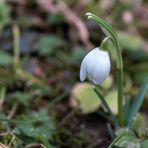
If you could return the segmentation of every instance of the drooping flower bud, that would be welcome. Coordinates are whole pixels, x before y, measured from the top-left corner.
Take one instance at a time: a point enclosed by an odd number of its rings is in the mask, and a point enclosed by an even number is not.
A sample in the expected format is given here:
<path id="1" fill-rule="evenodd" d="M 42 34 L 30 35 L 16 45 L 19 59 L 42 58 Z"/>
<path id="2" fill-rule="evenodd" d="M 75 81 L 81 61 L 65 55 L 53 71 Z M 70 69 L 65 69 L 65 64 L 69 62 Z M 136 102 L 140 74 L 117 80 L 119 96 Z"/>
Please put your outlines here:
<path id="1" fill-rule="evenodd" d="M 87 76 L 89 77 L 94 84 L 100 84 L 106 79 L 109 74 L 111 66 L 110 59 L 108 51 L 102 50 L 98 49 L 100 48 L 96 48 L 94 49 L 87 54 L 84 58 L 81 64 L 80 73 L 80 80 L 83 81 L 85 80 Z"/>

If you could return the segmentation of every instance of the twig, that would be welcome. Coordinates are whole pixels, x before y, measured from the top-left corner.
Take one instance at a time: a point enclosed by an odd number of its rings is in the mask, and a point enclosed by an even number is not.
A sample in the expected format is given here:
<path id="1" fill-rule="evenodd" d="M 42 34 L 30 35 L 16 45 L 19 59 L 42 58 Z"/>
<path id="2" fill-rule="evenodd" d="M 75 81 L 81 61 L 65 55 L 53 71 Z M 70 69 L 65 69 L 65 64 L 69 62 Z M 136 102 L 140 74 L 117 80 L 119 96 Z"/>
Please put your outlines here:
<path id="1" fill-rule="evenodd" d="M 37 0 L 37 2 L 41 8 L 45 11 L 50 11 L 50 12 L 59 14 L 64 16 L 68 23 L 70 23 L 70 24 L 75 26 L 77 29 L 80 36 L 80 39 L 82 43 L 83 43 L 86 48 L 90 50 L 93 46 L 89 40 L 89 36 L 88 31 L 85 25 L 81 19 L 62 1 L 57 2 L 59 3 L 54 4 L 53 1 L 54 0 Z"/>

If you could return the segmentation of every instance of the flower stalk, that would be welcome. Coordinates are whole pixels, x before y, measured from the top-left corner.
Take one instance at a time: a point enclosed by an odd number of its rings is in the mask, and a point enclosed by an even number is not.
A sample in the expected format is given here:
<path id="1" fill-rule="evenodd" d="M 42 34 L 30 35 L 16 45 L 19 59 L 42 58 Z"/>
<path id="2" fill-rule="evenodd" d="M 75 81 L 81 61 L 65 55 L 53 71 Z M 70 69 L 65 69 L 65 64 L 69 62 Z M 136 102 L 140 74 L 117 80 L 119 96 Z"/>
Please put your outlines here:
<path id="1" fill-rule="evenodd" d="M 107 48 L 107 43 L 110 38 L 111 37 L 105 37 L 105 39 L 101 42 L 100 49 L 106 50 Z"/>
<path id="2" fill-rule="evenodd" d="M 120 127 L 123 127 L 124 125 L 123 108 L 123 65 L 121 53 L 118 40 L 117 38 L 117 34 L 116 33 L 112 27 L 112 26 L 107 23 L 107 22 L 102 19 L 91 13 L 87 13 L 86 16 L 87 16 L 89 20 L 90 19 L 98 24 L 99 24 L 103 31 L 109 39 L 110 39 L 114 46 L 116 50 L 115 49 L 116 53 L 116 59 L 117 73 L 117 77 L 118 93 L 118 122 Z"/>

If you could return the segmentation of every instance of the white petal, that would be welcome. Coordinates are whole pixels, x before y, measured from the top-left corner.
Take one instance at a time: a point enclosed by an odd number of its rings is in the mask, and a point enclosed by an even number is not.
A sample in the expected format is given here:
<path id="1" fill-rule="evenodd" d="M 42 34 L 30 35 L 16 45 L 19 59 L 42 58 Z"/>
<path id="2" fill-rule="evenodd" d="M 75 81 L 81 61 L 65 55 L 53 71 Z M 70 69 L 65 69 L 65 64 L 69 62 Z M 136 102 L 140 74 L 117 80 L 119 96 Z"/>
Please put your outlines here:
<path id="1" fill-rule="evenodd" d="M 89 52 L 85 58 L 86 62 L 85 62 L 87 66 L 86 65 L 86 70 L 89 75 L 93 72 L 97 65 L 96 66 L 96 61 L 97 63 L 98 59 L 100 52 L 98 49 L 99 48 L 96 48 L 94 49 L 90 52 Z"/>
<path id="2" fill-rule="evenodd" d="M 83 81 L 86 79 L 88 72 L 93 70 L 93 65 L 92 64 L 94 63 L 91 62 L 94 57 L 95 53 L 94 52 L 98 51 L 98 48 L 95 48 L 95 49 L 89 52 L 84 58 L 81 64 L 80 71 L 80 80 Z M 90 68 L 90 70 L 87 69 Z"/>
<path id="3" fill-rule="evenodd" d="M 86 67 L 86 62 L 85 58 L 84 58 L 81 64 L 80 71 L 80 80 L 83 81 L 85 80 L 87 76 Z"/>
<path id="4" fill-rule="evenodd" d="M 96 60 L 96 66 L 93 72 L 92 71 L 93 82 L 96 84 L 101 84 L 106 78 L 109 74 L 111 66 L 110 61 L 110 60 L 108 52 L 102 51 L 101 55 L 98 57 L 98 60 Z"/>

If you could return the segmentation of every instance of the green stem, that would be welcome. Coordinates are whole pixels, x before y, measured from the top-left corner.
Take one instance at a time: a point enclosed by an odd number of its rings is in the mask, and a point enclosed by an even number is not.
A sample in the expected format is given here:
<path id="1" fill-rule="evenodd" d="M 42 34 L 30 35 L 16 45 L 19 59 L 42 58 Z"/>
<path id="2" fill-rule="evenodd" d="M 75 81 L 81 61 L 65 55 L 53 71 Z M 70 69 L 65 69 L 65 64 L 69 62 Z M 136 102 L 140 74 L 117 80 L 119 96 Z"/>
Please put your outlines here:
<path id="1" fill-rule="evenodd" d="M 107 49 L 107 43 L 110 38 L 111 37 L 105 37 L 105 39 L 101 42 L 100 49 L 105 50 Z"/>
<path id="2" fill-rule="evenodd" d="M 116 38 L 115 43 L 116 41 L 115 45 L 117 54 L 116 58 L 117 66 L 117 78 L 118 94 L 118 118 L 119 126 L 122 127 L 124 126 L 124 119 L 123 104 L 123 62 L 120 49 L 118 40 Z"/>
<path id="3" fill-rule="evenodd" d="M 119 116 L 118 120 L 120 127 L 123 127 L 124 125 L 124 120 L 123 105 L 123 62 L 120 49 L 118 40 L 116 38 L 115 43 L 116 41 L 116 46 L 115 46 L 117 50 L 116 49 L 117 53 L 117 61 L 119 65 L 119 68 L 117 65 L 117 77 L 118 93 L 118 116 Z"/>
<path id="4" fill-rule="evenodd" d="M 122 127 L 124 126 L 124 121 L 123 106 L 123 62 L 120 49 L 118 40 L 117 39 L 116 37 L 114 41 L 113 39 L 112 42 L 114 45 L 115 46 L 117 55 L 116 55 L 117 71 L 117 79 L 118 95 L 118 118 L 119 126 Z"/>
<path id="5" fill-rule="evenodd" d="M 119 116 L 118 120 L 120 127 L 123 127 L 124 126 L 124 122 L 123 109 L 123 69 L 118 69 L 117 72 L 117 76 L 118 90 L 118 116 Z"/>

